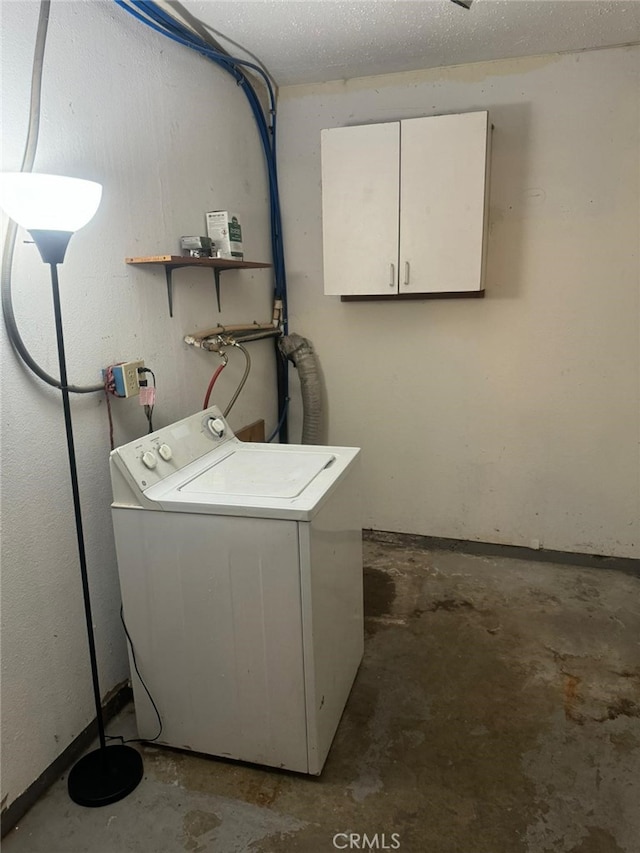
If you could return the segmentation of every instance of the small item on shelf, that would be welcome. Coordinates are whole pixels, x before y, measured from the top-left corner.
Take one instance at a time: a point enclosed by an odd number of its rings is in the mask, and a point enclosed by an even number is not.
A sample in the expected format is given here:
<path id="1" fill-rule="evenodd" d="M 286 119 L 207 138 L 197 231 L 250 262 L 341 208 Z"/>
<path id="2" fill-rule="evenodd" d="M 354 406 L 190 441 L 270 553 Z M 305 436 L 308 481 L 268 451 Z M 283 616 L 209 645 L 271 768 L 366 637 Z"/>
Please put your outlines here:
<path id="1" fill-rule="evenodd" d="M 212 242 L 215 249 L 219 251 L 218 257 L 239 260 L 243 260 L 242 232 L 238 217 L 228 211 L 220 210 L 206 213 L 207 233 Z"/>
<path id="2" fill-rule="evenodd" d="M 212 240 L 207 236 L 183 236 L 180 241 L 182 253 L 191 257 L 218 257 L 213 246 Z"/>

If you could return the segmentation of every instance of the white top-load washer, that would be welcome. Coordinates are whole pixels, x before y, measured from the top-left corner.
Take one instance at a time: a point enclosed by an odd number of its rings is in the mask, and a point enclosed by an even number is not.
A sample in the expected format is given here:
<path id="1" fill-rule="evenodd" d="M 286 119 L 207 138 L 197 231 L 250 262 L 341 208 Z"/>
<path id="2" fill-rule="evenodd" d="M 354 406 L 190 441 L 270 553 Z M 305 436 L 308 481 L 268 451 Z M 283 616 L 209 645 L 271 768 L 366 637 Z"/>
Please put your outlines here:
<path id="1" fill-rule="evenodd" d="M 215 406 L 114 450 L 110 459 L 113 494 L 112 512 L 125 621 L 134 647 L 138 669 L 156 703 L 163 727 L 156 743 L 313 774 L 321 772 L 363 653 L 362 554 L 358 448 L 254 444 L 239 442 Z M 157 716 L 130 660 L 139 737 L 154 740 L 159 730 Z"/>

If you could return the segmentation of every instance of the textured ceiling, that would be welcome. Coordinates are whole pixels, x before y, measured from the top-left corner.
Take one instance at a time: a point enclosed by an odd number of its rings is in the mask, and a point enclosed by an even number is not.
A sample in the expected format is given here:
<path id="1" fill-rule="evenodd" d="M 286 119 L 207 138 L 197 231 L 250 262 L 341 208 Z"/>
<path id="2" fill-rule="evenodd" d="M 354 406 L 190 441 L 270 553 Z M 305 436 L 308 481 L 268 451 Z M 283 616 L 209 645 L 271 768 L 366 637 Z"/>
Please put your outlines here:
<path id="1" fill-rule="evenodd" d="M 469 11 L 447 0 L 367 0 L 363 2 L 342 2 L 338 0 L 183 0 L 183 7 L 216 30 L 244 46 L 262 61 L 280 85 L 307 83 L 545 53 L 615 45 L 640 41 L 640 0 L 475 0 Z"/>

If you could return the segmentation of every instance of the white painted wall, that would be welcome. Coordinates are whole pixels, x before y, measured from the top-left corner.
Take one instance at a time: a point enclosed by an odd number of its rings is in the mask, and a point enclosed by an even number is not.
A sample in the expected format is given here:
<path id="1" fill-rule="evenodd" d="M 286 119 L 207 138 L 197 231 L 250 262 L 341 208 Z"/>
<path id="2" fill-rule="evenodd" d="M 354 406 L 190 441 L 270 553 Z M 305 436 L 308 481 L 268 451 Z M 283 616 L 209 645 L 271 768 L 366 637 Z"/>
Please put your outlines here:
<path id="1" fill-rule="evenodd" d="M 45 62 L 41 135 L 36 170 L 94 178 L 104 184 L 104 200 L 95 219 L 72 239 L 60 277 L 70 380 L 77 384 L 94 384 L 105 364 L 141 357 L 156 373 L 159 390 L 154 422 L 159 427 L 199 409 L 217 357 L 182 344 L 185 332 L 214 325 L 218 318 L 211 272 L 194 270 L 175 272 L 174 319 L 169 319 L 163 271 L 126 267 L 124 256 L 175 252 L 180 234 L 203 233 L 205 210 L 230 207 L 241 214 L 247 259 L 270 261 L 265 169 L 250 110 L 234 81 L 204 59 L 146 30 L 112 2 L 64 2 L 53 0 Z M 3 806 L 17 798 L 94 716 L 60 395 L 33 378 L 16 361 L 2 328 L 2 602 Z M 109 506 L 108 429 L 104 396 L 95 394 L 72 400 L 102 690 L 105 694 L 129 675 L 119 617 L 119 594 Z M 31 65 L 39 4 L 2 2 L 2 169 L 18 169 L 25 140 Z M 26 344 L 45 369 L 55 374 L 57 365 L 48 271 L 20 231 L 14 266 L 15 312 Z M 247 385 L 229 418 L 235 428 L 264 416 L 270 429 L 276 422 L 274 361 L 271 342 L 252 343 L 253 368 Z M 222 322 L 231 323 L 271 318 L 271 275 L 267 270 L 223 275 Z M 146 422 L 137 401 L 113 401 L 116 444 L 124 443 L 145 432 Z M 243 357 L 234 351 L 212 399 L 225 407 L 243 372 Z"/>
<path id="2" fill-rule="evenodd" d="M 364 447 L 366 525 L 378 529 L 526 546 L 629 557 L 640 556 L 639 440 L 639 117 L 640 49 L 635 47 L 473 65 L 283 89 L 279 114 L 281 184 L 288 269 L 291 326 L 313 341 L 324 371 L 328 404 L 329 442 Z M 389 303 L 343 303 L 322 293 L 320 134 L 322 128 L 488 108 L 494 125 L 487 299 Z M 300 414 L 294 406 L 291 429 L 295 436 Z"/>

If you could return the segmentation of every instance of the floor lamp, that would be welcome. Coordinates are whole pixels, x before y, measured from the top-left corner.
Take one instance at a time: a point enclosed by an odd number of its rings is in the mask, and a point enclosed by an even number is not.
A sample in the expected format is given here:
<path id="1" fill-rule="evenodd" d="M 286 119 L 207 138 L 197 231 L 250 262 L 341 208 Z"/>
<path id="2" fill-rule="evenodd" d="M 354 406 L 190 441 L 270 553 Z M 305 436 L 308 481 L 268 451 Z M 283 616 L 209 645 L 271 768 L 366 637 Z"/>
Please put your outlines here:
<path id="1" fill-rule="evenodd" d="M 83 756 L 69 772 L 68 789 L 71 799 L 80 805 L 93 807 L 107 805 L 125 797 L 136 788 L 143 775 L 142 758 L 136 750 L 123 744 L 107 746 L 103 721 L 91 608 L 71 414 L 58 281 L 58 265 L 63 263 L 69 241 L 73 234 L 92 219 L 100 203 L 103 186 L 93 182 L 74 178 L 25 172 L 2 174 L 1 205 L 10 218 L 30 232 L 43 260 L 50 268 L 60 375 L 60 388 L 62 395 L 78 550 L 95 706 L 100 744 L 99 748 Z"/>

